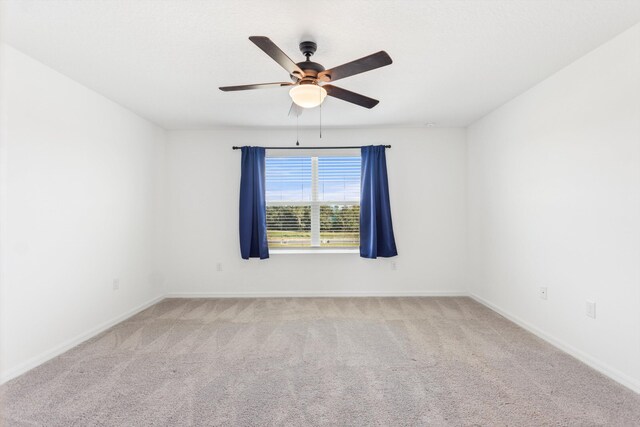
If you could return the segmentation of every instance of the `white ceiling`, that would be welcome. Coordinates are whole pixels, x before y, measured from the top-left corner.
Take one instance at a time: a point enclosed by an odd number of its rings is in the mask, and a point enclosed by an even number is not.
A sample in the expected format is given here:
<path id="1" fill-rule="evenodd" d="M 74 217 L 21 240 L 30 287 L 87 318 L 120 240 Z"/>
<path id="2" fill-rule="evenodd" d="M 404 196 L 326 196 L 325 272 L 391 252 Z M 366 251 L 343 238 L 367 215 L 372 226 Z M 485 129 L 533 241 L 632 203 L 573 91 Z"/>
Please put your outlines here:
<path id="1" fill-rule="evenodd" d="M 304 38 L 318 42 L 318 50 L 313 59 L 328 68 L 385 49 L 395 61 L 391 66 L 339 81 L 336 85 L 381 100 L 372 111 L 329 97 L 322 109 L 323 126 L 413 126 L 433 122 L 440 126 L 466 126 L 606 41 L 640 21 L 640 0 L 387 1 L 329 0 L 319 3 L 286 0 L 256 1 L 113 0 L 109 1 L 8 0 L 2 3 L 3 35 L 7 43 L 167 129 L 231 126 L 295 126 L 295 120 L 287 117 L 290 101 L 287 88 L 227 93 L 217 90 L 218 86 L 287 80 L 288 74 L 247 39 L 252 35 L 268 36 L 296 61 L 304 59 L 296 47 Z M 318 110 L 306 111 L 299 125 L 317 125 Z"/>

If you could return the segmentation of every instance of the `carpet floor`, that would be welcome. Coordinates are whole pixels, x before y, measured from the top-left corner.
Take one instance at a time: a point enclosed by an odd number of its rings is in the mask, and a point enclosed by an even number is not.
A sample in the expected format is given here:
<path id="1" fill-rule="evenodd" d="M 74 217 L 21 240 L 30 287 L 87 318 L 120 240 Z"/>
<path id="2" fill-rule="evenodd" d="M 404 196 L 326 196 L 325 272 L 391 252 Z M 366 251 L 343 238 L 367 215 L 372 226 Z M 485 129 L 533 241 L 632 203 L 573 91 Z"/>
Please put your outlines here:
<path id="1" fill-rule="evenodd" d="M 224 425 L 351 426 L 476 425 L 499 426 L 587 425 L 640 426 L 640 397 L 469 298 L 309 298 L 255 299 L 167 299 L 0 387 L 2 426 L 203 426 Z"/>

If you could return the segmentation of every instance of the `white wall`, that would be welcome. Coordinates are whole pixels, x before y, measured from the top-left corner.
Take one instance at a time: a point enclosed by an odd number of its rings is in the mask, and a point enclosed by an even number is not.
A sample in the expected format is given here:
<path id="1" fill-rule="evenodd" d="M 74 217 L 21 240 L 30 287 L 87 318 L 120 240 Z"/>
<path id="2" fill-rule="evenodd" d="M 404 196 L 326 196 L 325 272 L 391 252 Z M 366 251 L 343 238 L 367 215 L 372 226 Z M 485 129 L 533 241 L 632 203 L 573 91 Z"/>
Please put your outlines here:
<path id="1" fill-rule="evenodd" d="M 627 385 L 640 392 L 640 25 L 637 25 L 554 75 L 468 128 L 468 174 L 470 289 L 477 297 Z M 596 320 L 585 317 L 586 300 L 596 301 Z M 538 288 L 548 286 L 548 301 L 538 298 Z"/>
<path id="2" fill-rule="evenodd" d="M 354 254 L 322 254 L 272 255 L 268 261 L 240 259 L 238 236 L 238 212 L 240 165 L 240 152 L 231 150 L 232 145 L 295 145 L 295 130 L 262 130 L 169 131 L 168 163 L 169 181 L 169 222 L 168 251 L 170 269 L 167 273 L 169 293 L 184 295 L 278 295 L 413 294 L 420 295 L 462 293 L 466 290 L 464 280 L 466 242 L 465 179 L 466 144 L 464 130 L 390 129 L 346 130 L 329 129 L 324 131 L 322 140 L 318 140 L 317 130 L 307 130 L 300 137 L 302 145 L 340 145 L 393 144 L 387 153 L 393 222 L 399 254 L 395 259 L 397 270 L 392 271 L 389 259 L 365 260 Z M 222 272 L 216 270 L 216 263 L 222 263 Z"/>
<path id="3" fill-rule="evenodd" d="M 162 171 L 166 135 L 163 130 L 94 92 L 6 45 L 2 45 L 2 119 L 0 225 L 2 247 L 0 270 L 1 288 L 0 357 L 1 379 L 6 380 L 38 364 L 161 295 L 163 290 L 149 278 L 154 269 L 155 213 L 159 205 L 161 187 L 156 186 Z M 114 292 L 112 282 L 117 277 L 120 281 L 120 289 Z"/>

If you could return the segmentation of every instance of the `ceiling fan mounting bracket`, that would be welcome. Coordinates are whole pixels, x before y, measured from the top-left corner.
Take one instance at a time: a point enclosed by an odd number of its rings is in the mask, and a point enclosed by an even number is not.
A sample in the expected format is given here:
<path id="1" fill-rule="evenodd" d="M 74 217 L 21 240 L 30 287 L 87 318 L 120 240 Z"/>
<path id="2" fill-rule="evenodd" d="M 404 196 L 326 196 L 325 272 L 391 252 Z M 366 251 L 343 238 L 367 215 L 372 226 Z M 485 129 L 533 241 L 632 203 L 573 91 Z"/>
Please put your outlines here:
<path id="1" fill-rule="evenodd" d="M 309 41 L 304 41 L 299 44 L 299 48 L 302 53 L 307 59 L 308 62 L 310 58 L 315 53 L 317 49 L 317 45 L 315 42 Z"/>

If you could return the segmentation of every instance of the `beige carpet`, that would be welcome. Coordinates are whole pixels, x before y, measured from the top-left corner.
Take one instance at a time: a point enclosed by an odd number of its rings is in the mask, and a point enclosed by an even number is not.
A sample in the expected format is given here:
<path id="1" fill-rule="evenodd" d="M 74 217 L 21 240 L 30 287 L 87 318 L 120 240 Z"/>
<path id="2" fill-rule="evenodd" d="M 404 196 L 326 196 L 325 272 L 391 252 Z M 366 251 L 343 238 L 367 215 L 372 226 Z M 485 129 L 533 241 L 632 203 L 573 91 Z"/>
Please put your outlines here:
<path id="1" fill-rule="evenodd" d="M 583 425 L 640 426 L 640 397 L 468 298 L 312 298 L 306 299 L 168 299 L 1 387 L 3 426 L 108 426 L 257 425 L 330 426 L 479 425 L 501 426 Z"/>

